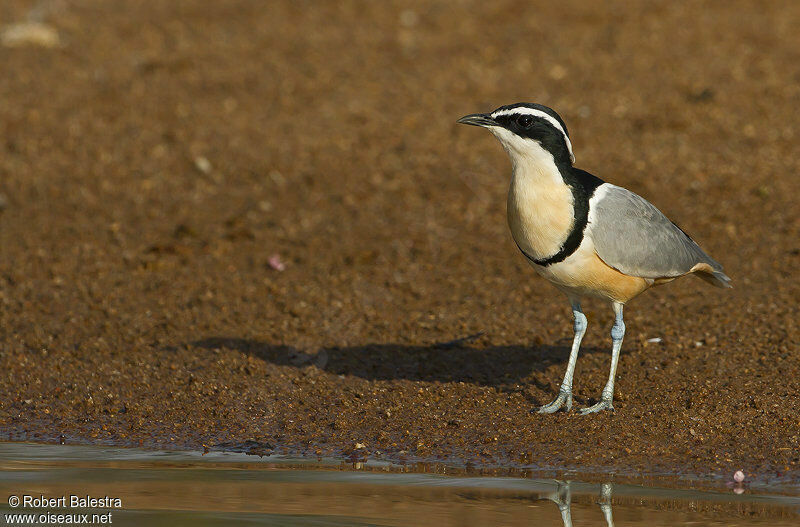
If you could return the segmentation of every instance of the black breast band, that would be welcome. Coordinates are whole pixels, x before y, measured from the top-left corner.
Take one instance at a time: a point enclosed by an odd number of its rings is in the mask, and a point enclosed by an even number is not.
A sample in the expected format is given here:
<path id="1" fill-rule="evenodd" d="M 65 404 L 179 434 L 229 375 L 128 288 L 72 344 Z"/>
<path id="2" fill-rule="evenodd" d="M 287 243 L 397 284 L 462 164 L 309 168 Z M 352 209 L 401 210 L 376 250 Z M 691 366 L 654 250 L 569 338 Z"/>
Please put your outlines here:
<path id="1" fill-rule="evenodd" d="M 563 261 L 577 250 L 583 240 L 585 229 L 588 223 L 589 201 L 596 188 L 605 182 L 588 172 L 568 166 L 558 168 L 564 181 L 569 187 L 573 195 L 574 208 L 573 215 L 574 219 L 572 229 L 558 252 L 545 258 L 537 259 L 528 254 L 516 243 L 519 249 L 528 260 L 540 266 L 546 266 Z"/>

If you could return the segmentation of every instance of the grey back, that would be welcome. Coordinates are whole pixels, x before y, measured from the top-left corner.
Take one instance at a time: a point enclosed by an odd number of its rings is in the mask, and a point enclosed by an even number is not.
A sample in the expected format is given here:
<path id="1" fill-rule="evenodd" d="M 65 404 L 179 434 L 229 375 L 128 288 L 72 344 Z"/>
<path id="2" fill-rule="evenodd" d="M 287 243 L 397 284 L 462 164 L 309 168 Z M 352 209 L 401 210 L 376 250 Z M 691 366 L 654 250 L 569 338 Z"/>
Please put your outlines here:
<path id="1" fill-rule="evenodd" d="M 648 201 L 629 190 L 605 183 L 595 191 L 596 196 L 590 203 L 589 224 L 586 231 L 594 243 L 596 252 L 604 262 L 625 274 L 651 279 L 681 276 L 687 273 L 698 263 L 707 263 L 716 271 L 722 272 L 722 266 L 705 253 L 695 242 Z"/>

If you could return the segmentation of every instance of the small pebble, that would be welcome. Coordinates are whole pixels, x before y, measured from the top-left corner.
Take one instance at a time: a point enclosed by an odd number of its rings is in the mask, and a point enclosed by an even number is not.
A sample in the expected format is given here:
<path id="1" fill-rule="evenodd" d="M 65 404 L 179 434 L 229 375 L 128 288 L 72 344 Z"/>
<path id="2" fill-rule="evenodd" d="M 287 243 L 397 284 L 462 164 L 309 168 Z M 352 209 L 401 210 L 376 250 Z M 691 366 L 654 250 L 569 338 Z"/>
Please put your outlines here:
<path id="1" fill-rule="evenodd" d="M 194 159 L 194 163 L 197 170 L 204 174 L 209 174 L 212 170 L 212 166 L 210 162 L 207 158 L 201 156 Z"/>
<path id="2" fill-rule="evenodd" d="M 60 45 L 60 39 L 57 31 L 52 27 L 43 23 L 33 22 L 27 22 L 10 25 L 4 28 L 0 34 L 0 40 L 4 46 L 10 47 L 37 46 L 47 48 L 52 48 Z"/>
<path id="3" fill-rule="evenodd" d="M 738 482 L 739 483 L 743 482 L 745 478 L 745 474 L 740 470 L 736 471 L 733 477 L 734 481 Z"/>
<path id="4" fill-rule="evenodd" d="M 274 254 L 267 259 L 269 267 L 277 271 L 281 272 L 285 270 L 286 266 L 278 254 Z"/>
<path id="5" fill-rule="evenodd" d="M 650 343 L 660 343 L 662 342 L 662 338 L 658 337 L 653 337 L 655 338 L 651 338 L 647 339 L 647 342 Z"/>

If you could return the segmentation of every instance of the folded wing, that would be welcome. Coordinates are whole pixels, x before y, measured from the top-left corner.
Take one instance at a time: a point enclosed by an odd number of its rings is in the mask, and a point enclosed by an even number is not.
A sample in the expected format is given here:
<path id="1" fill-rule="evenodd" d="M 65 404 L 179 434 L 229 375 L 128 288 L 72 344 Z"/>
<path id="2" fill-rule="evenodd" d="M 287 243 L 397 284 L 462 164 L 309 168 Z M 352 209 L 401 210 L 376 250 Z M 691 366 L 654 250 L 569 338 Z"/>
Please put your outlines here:
<path id="1" fill-rule="evenodd" d="M 694 241 L 647 200 L 628 190 L 606 183 L 597 188 L 590 202 L 588 233 L 594 243 L 597 254 L 605 263 L 628 275 L 653 279 L 677 277 L 692 272 L 698 272 L 700 277 L 719 287 L 729 287 L 730 279 L 724 274 L 722 266 L 703 251 Z"/>

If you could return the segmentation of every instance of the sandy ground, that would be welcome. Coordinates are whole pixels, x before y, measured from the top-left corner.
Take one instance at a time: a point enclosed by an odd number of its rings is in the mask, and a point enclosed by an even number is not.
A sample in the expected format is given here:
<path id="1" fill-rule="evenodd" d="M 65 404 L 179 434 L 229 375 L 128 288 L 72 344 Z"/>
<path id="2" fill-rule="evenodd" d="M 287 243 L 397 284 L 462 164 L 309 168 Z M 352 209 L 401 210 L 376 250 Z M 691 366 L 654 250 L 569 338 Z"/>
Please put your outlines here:
<path id="1" fill-rule="evenodd" d="M 57 40 L 7 41 L 0 48 L 0 426 L 4 439 L 104 443 L 192 449 L 248 441 L 311 453 L 446 459 L 624 473 L 727 474 L 740 467 L 756 478 L 800 479 L 799 211 L 800 6 L 794 2 L 558 2 L 441 2 L 51 1 L 6 0 L 0 4 L 0 27 L 33 19 L 56 31 Z M 511 240 L 504 215 L 510 162 L 490 134 L 454 123 L 459 116 L 517 101 L 537 101 L 558 109 L 570 128 L 578 166 L 648 197 L 724 265 L 736 288 L 722 292 L 692 277 L 652 290 L 629 304 L 614 414 L 541 416 L 528 411 L 552 399 L 561 380 L 571 337 L 571 317 L 565 297 L 530 270 Z M 595 402 L 608 373 L 612 313 L 606 304 L 588 302 L 589 328 L 576 372 L 576 405 Z"/>

